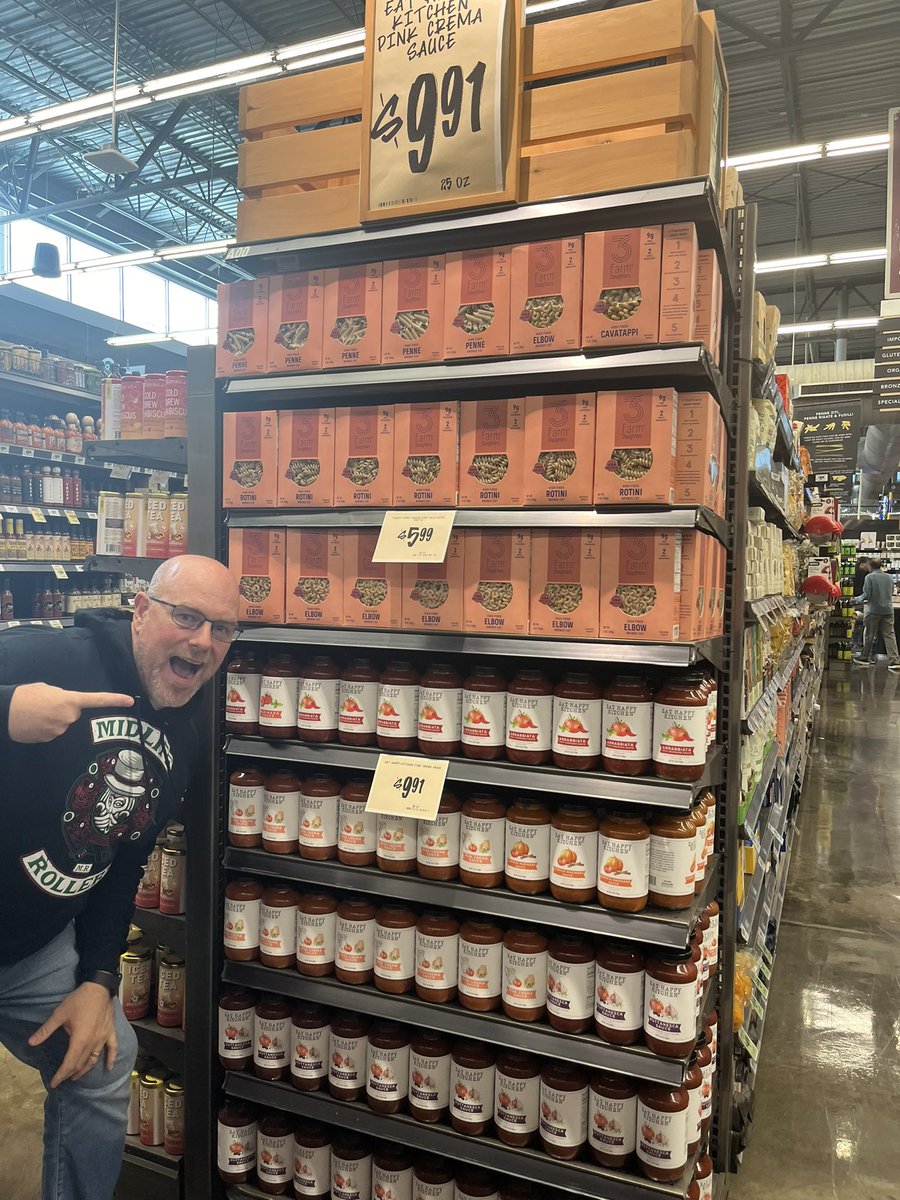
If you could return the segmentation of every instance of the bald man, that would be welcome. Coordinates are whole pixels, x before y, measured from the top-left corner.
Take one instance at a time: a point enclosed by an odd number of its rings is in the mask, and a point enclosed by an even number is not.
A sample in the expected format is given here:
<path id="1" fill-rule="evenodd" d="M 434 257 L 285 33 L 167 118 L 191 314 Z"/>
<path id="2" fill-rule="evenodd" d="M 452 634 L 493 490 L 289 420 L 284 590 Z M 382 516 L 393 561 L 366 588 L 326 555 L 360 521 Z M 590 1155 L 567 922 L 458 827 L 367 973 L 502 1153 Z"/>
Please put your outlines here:
<path id="1" fill-rule="evenodd" d="M 4 826 L 0 847 L 0 910 L 4 915 L 0 952 L 0 1040 L 16 1057 L 40 1071 L 46 1088 L 42 1200 L 110 1200 L 121 1166 L 131 1071 L 136 1057 L 136 1040 L 117 999 L 118 967 L 142 870 L 159 830 L 180 812 L 198 741 L 192 715 L 200 688 L 214 676 L 237 632 L 238 593 L 235 581 L 222 564 L 196 555 L 166 561 L 156 572 L 147 592 L 138 593 L 133 610 L 80 611 L 73 629 L 19 628 L 0 635 L 0 792 Z"/>

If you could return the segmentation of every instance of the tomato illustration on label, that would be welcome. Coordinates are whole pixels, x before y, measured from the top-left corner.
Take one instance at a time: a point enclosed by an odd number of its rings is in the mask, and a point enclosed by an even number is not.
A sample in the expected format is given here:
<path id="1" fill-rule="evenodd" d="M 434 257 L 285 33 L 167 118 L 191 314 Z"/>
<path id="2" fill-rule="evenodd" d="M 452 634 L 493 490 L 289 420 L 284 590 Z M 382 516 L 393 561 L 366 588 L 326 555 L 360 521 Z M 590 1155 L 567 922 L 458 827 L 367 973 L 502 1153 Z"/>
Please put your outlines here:
<path id="1" fill-rule="evenodd" d="M 510 728 L 529 729 L 536 729 L 538 728 L 529 715 L 523 712 L 518 712 L 510 719 Z"/>
<path id="2" fill-rule="evenodd" d="M 314 710 L 318 711 L 319 707 L 312 696 L 305 694 L 301 697 L 300 704 L 300 708 L 304 710 Z"/>
<path id="3" fill-rule="evenodd" d="M 477 708 L 473 708 L 465 715 L 465 723 L 475 725 L 488 725 L 489 723 L 483 712 Z"/>
<path id="4" fill-rule="evenodd" d="M 419 714 L 420 720 L 427 721 L 436 721 L 441 719 L 437 710 L 431 704 L 424 704 Z"/>
<path id="5" fill-rule="evenodd" d="M 579 719 L 574 717 L 569 717 L 560 723 L 559 728 L 560 732 L 567 732 L 573 734 L 587 734 L 589 732 Z"/>
<path id="6" fill-rule="evenodd" d="M 620 738 L 629 737 L 636 737 L 636 735 L 627 723 L 622 721 L 616 721 L 607 730 L 607 735 Z"/>
<path id="7" fill-rule="evenodd" d="M 397 711 L 389 701 L 384 701 L 379 705 L 378 712 L 381 716 L 388 716 L 399 717 L 400 714 Z"/>
<path id="8" fill-rule="evenodd" d="M 621 874 L 625 869 L 625 863 L 614 854 L 606 859 L 603 865 L 603 872 L 610 875 Z"/>
<path id="9" fill-rule="evenodd" d="M 683 742 L 691 742 L 694 740 L 690 735 L 687 729 L 682 726 L 676 725 L 672 725 L 662 735 L 662 740 L 682 743 Z"/>
<path id="10" fill-rule="evenodd" d="M 229 702 L 236 703 L 241 702 L 243 698 L 240 692 L 234 688 L 231 688 L 228 693 L 228 697 L 227 698 Z"/>
<path id="11" fill-rule="evenodd" d="M 351 713 L 360 713 L 363 711 L 353 697 L 346 697 L 341 706 L 341 711 Z"/>
<path id="12" fill-rule="evenodd" d="M 260 698 L 260 707 L 280 709 L 283 707 L 283 703 L 275 699 L 271 694 L 267 693 Z"/>

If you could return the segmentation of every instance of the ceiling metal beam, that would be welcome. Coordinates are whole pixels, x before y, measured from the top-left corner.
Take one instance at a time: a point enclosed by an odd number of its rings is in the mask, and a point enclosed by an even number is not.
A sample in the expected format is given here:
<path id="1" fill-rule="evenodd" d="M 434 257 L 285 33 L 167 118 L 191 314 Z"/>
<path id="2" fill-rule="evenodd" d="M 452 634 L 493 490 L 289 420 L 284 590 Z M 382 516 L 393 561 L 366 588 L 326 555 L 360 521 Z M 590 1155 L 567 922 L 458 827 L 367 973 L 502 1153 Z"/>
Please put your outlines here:
<path id="1" fill-rule="evenodd" d="M 752 41 L 765 47 L 769 50 L 777 50 L 778 44 L 775 40 L 757 30 L 736 16 L 732 12 L 716 6 L 715 11 L 717 20 L 733 29 Z"/>
<path id="2" fill-rule="evenodd" d="M 896 41 L 897 35 L 896 22 L 869 26 L 862 23 L 852 26 L 848 24 L 839 31 L 834 30 L 819 37 L 805 40 L 801 43 L 780 43 L 772 50 L 764 48 L 733 52 L 726 48 L 726 60 L 730 71 L 744 67 L 771 64 L 774 59 L 791 60 L 801 47 L 804 53 L 825 50 L 834 53 L 836 47 L 842 50 L 850 46 L 869 45 L 877 46 Z"/>
<path id="3" fill-rule="evenodd" d="M 205 183 L 214 178 L 218 178 L 217 174 L 209 171 L 176 179 L 164 180 L 117 188 L 95 193 L 89 196 L 71 199 L 32 210 L 28 214 L 29 219 L 38 220 L 61 213 L 89 209 L 95 207 L 113 207 L 122 201 L 146 194 L 157 194 L 180 188 L 184 189 L 194 184 Z M 0 225 L 17 220 L 21 214 L 0 214 Z M 166 231 L 160 228 L 159 232 L 160 238 L 166 238 Z"/>
<path id="4" fill-rule="evenodd" d="M 138 173 L 148 164 L 158 149 L 174 130 L 191 105 L 190 99 L 185 98 L 178 103 L 163 125 L 159 127 L 149 143 L 141 153 L 137 161 Z"/>
<path id="5" fill-rule="evenodd" d="M 795 37 L 796 42 L 803 42 L 814 30 L 820 26 L 844 0 L 828 0 L 816 15 L 804 28 L 798 31 Z"/>
<path id="6" fill-rule="evenodd" d="M 20 201 L 20 213 L 26 213 L 30 203 L 38 152 L 41 141 L 41 134 L 36 134 L 31 139 Z"/>

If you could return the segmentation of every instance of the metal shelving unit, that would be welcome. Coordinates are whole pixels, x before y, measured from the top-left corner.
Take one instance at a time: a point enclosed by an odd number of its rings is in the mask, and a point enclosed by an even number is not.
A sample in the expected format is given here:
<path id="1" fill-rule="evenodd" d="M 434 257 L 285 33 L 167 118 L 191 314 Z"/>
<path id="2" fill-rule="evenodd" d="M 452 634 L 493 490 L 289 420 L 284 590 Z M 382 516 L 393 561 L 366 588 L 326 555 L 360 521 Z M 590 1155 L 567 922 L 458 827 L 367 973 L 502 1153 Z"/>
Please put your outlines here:
<path id="1" fill-rule="evenodd" d="M 146 472 L 166 472 L 177 475 L 187 473 L 187 440 L 182 438 L 134 439 L 98 440 L 85 444 L 85 456 L 90 463 L 100 460 L 109 465 L 124 465 L 142 469 Z"/>
<path id="2" fill-rule="evenodd" d="M 181 1028 L 170 1028 L 159 1025 L 155 1019 L 148 1017 L 130 1021 L 135 1032 L 140 1048 L 153 1057 L 161 1061 L 170 1069 L 180 1074 L 184 1068 L 185 1033 Z"/>
<path id="3" fill-rule="evenodd" d="M 7 573 L 18 573 L 53 572 L 54 567 L 61 567 L 68 574 L 84 572 L 86 568 L 83 562 L 64 561 L 56 563 L 45 561 L 23 560 L 0 561 L 0 572 Z"/>
<path id="4" fill-rule="evenodd" d="M 41 504 L 18 505 L 8 504 L 0 504 L 0 514 L 9 515 L 29 516 L 35 512 L 54 518 L 64 518 L 67 512 L 72 512 L 78 519 L 98 520 L 97 512 L 82 508 L 49 507 Z"/>
<path id="5" fill-rule="evenodd" d="M 157 568 L 162 565 L 165 559 L 128 556 L 104 556 L 92 555 L 85 562 L 85 570 L 110 574 L 132 575 L 142 578 L 150 579 Z"/>
<path id="6" fill-rule="evenodd" d="M 58 405 L 69 403 L 77 408 L 100 411 L 100 396 L 96 393 L 81 389 L 71 388 L 46 381 L 36 376 L 15 372 L 0 372 L 0 399 L 4 404 L 16 401 L 30 404 L 43 399 Z"/>

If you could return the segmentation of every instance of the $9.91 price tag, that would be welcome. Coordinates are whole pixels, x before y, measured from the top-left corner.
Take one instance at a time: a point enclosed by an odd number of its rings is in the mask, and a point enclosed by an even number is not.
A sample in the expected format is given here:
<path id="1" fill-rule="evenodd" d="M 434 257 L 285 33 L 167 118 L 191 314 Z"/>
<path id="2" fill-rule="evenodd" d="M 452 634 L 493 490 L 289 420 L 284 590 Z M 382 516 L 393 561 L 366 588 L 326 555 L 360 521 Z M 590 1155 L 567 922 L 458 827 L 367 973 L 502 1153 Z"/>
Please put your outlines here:
<path id="1" fill-rule="evenodd" d="M 404 816 L 432 821 L 436 817 L 446 780 L 449 764 L 446 759 L 442 760 L 381 754 L 378 760 L 366 805 L 367 811 L 396 816 Z"/>
<path id="2" fill-rule="evenodd" d="M 440 563 L 445 560 L 450 537 L 456 515 L 455 510 L 438 510 L 434 511 L 417 510 L 413 511 L 392 511 L 385 514 L 372 561 L 378 563 Z"/>

